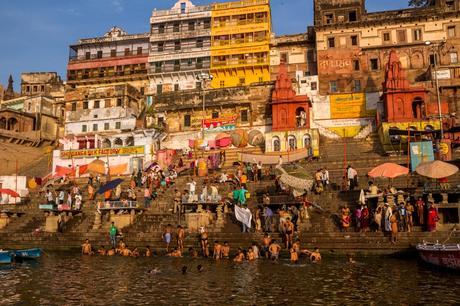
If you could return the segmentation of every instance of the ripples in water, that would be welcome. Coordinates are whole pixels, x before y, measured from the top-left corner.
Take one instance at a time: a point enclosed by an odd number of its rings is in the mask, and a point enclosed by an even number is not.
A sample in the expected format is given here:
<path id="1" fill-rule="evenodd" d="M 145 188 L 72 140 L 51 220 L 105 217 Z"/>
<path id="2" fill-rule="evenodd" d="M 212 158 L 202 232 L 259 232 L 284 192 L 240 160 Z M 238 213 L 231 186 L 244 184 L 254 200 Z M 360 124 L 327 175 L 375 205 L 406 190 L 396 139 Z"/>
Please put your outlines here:
<path id="1" fill-rule="evenodd" d="M 183 258 L 159 258 L 83 257 L 79 255 L 64 253 L 54 253 L 43 257 L 39 261 L 26 263 L 13 268 L 3 266 L 0 270 L 0 304 L 49 305 L 215 305 L 264 305 L 268 304 L 313 305 L 325 305 L 363 304 L 372 305 L 405 304 L 446 305 L 460 303 L 460 299 L 455 288 L 460 288 L 460 276 L 454 272 L 438 271 L 419 264 L 415 261 L 398 260 L 379 257 L 363 259 L 358 264 L 348 264 L 344 258 L 327 258 L 320 264 L 303 263 L 298 265 L 292 265 L 286 259 L 276 263 L 265 261 L 237 264 L 227 261 L 216 262 L 211 260 Z M 149 275 L 148 271 L 157 266 L 161 272 Z M 181 271 L 183 266 L 188 266 L 188 271 L 184 276 Z M 198 272 L 196 267 L 200 264 L 204 267 L 204 272 Z"/>

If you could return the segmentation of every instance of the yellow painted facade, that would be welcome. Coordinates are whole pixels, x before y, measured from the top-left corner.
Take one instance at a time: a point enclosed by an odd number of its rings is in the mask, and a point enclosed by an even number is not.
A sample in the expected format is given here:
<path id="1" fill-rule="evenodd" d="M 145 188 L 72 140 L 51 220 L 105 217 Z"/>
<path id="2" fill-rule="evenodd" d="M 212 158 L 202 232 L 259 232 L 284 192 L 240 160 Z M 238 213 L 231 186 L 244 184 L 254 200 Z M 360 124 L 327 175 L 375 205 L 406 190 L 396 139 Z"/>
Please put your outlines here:
<path id="1" fill-rule="evenodd" d="M 269 0 L 244 0 L 235 2 L 220 3 L 212 5 L 211 51 L 211 73 L 214 77 L 211 83 L 212 88 L 222 88 L 249 85 L 253 83 L 270 81 L 269 58 L 270 50 L 269 46 L 271 34 L 271 16 Z"/>
<path id="2" fill-rule="evenodd" d="M 409 128 L 415 129 L 420 131 L 424 131 L 430 129 L 436 130 L 440 129 L 440 123 L 438 120 L 430 121 L 418 121 L 395 123 L 382 123 L 379 129 L 379 135 L 380 139 L 385 151 L 392 151 L 400 149 L 406 150 L 406 145 L 404 145 L 400 148 L 397 146 L 391 144 L 391 140 L 389 134 L 389 128 L 397 128 L 400 130 L 405 131 Z M 407 144 L 407 136 L 401 136 L 401 144 Z"/>

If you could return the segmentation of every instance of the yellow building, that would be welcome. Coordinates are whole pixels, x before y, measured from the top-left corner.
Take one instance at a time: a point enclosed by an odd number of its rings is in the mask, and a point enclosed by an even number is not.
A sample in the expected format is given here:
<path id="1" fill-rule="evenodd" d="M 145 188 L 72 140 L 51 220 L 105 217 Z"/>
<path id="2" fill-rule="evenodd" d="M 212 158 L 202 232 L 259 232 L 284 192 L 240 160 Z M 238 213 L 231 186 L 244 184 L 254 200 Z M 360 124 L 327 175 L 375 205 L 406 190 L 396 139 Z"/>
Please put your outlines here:
<path id="1" fill-rule="evenodd" d="M 270 63 L 269 59 L 271 30 L 271 16 L 269 0 L 243 0 L 238 2 L 221 3 L 212 5 L 211 52 L 211 74 L 213 75 L 212 88 L 218 88 L 248 85 L 254 83 L 270 81 Z"/>

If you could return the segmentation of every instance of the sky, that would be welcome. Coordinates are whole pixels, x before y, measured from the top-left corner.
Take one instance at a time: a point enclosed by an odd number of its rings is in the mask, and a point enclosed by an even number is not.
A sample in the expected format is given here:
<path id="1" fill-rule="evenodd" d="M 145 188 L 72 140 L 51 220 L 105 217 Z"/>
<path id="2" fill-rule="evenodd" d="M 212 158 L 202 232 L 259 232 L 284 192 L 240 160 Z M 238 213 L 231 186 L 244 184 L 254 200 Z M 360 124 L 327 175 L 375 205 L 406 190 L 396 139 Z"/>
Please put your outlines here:
<path id="1" fill-rule="evenodd" d="M 0 42 L 0 84 L 6 86 L 9 74 L 13 74 L 15 90 L 19 90 L 20 82 L 20 73 L 25 72 L 44 72 L 53 71 L 57 72 L 65 79 L 69 50 L 69 46 L 81 38 L 96 37 L 101 36 L 115 25 L 122 27 L 129 33 L 140 33 L 149 31 L 149 18 L 153 9 L 168 9 L 178 0 L 78 0 L 74 1 L 62 0 L 7 0 L 2 2 L 2 6 L 0 10 L 0 29 L 2 29 L 2 38 Z M 306 31 L 307 26 L 312 25 L 313 13 L 312 0 L 271 0 L 273 24 L 273 31 L 277 34 L 293 34 Z M 374 11 L 406 8 L 408 0 L 367 0 L 367 11 Z M 226 0 L 192 0 L 194 4 L 208 4 L 214 2 L 226 2 Z"/>

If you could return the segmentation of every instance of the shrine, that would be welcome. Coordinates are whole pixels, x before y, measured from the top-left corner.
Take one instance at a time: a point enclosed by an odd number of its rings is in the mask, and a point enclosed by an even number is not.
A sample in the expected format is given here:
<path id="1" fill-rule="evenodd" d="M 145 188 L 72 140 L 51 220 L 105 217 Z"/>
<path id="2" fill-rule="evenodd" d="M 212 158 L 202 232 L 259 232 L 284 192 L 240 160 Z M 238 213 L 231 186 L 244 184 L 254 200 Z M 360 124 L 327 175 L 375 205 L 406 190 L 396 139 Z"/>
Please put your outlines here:
<path id="1" fill-rule="evenodd" d="M 310 129 L 310 112 L 311 104 L 307 95 L 297 95 L 292 85 L 292 81 L 288 74 L 286 63 L 281 63 L 279 74 L 277 77 L 274 90 L 272 94 L 272 132 L 267 133 L 266 146 L 266 151 L 271 152 L 281 152 L 292 151 L 300 149 L 307 149 L 310 155 L 315 155 L 319 154 L 319 135 L 317 130 Z"/>

